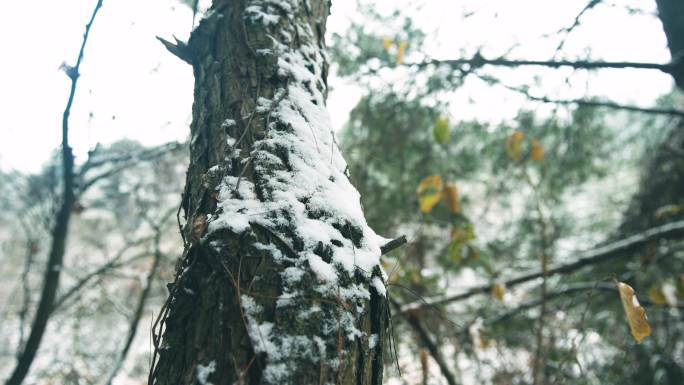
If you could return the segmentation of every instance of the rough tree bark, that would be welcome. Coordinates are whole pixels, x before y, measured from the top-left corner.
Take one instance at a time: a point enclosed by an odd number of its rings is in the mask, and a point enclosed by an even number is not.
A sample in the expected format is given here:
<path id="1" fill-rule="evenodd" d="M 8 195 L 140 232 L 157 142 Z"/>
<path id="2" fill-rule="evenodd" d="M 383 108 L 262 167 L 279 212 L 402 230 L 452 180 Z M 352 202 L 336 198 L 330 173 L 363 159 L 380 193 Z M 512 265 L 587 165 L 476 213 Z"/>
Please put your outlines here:
<path id="1" fill-rule="evenodd" d="M 214 0 L 211 10 L 192 35 L 187 45 L 167 46 L 175 54 L 192 64 L 195 78 L 195 98 L 191 128 L 190 163 L 182 206 L 187 221 L 182 230 L 186 245 L 174 282 L 168 285 L 170 296 L 155 325 L 155 351 L 149 380 L 150 384 L 380 384 L 382 379 L 382 356 L 387 324 L 387 304 L 383 275 L 379 263 L 383 240 L 367 226 L 361 210 L 358 194 L 349 182 L 345 164 L 337 148 L 325 108 L 327 63 L 324 48 L 325 25 L 330 3 L 326 0 Z"/>

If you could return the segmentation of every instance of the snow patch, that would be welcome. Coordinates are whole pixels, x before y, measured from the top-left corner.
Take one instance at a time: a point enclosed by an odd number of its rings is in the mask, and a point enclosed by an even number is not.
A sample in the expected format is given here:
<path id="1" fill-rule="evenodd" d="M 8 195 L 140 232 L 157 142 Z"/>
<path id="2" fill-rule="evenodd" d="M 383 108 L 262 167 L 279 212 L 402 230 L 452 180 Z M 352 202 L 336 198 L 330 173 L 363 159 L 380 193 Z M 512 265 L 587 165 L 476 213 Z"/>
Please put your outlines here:
<path id="1" fill-rule="evenodd" d="M 205 366 L 198 364 L 197 367 L 197 372 L 196 376 L 198 381 L 201 385 L 214 385 L 208 381 L 208 377 L 215 372 L 216 368 L 216 363 L 213 359 L 210 363 Z"/>
<path id="2" fill-rule="evenodd" d="M 380 277 L 376 276 L 374 278 L 373 276 L 371 283 L 375 289 L 378 294 L 384 297 L 386 297 L 386 287 L 383 281 Z"/>

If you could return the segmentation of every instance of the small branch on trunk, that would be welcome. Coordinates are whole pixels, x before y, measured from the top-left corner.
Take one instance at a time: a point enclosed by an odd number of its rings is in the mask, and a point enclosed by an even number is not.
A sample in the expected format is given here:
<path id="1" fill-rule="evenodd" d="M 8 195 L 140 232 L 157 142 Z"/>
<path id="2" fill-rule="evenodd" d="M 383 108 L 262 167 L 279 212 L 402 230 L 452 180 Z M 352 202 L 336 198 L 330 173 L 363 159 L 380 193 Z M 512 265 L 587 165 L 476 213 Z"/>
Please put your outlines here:
<path id="1" fill-rule="evenodd" d="M 404 235 L 392 240 L 381 247 L 381 255 L 385 255 L 397 248 L 407 243 L 407 239 L 405 235 Z"/>
<path id="2" fill-rule="evenodd" d="M 156 38 L 160 41 L 169 52 L 180 59 L 188 64 L 192 65 L 192 56 L 188 46 L 186 42 L 181 41 L 174 36 L 175 44 L 158 36 Z"/>

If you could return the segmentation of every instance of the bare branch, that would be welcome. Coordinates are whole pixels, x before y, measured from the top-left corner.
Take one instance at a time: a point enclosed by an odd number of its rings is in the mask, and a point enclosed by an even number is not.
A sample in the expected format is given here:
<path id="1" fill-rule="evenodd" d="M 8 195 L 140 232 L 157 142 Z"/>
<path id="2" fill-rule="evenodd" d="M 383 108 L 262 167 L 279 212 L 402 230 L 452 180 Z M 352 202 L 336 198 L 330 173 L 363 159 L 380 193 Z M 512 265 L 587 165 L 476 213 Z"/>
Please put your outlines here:
<path id="1" fill-rule="evenodd" d="M 563 264 L 548 269 L 547 275 L 550 276 L 572 272 L 582 268 L 617 258 L 624 257 L 628 253 L 637 249 L 650 241 L 658 239 L 669 239 L 678 238 L 684 235 L 684 221 L 677 221 L 649 229 L 645 231 L 580 254 L 574 262 Z M 415 302 L 402 306 L 401 310 L 404 312 L 428 306 L 442 305 L 466 299 L 475 295 L 490 292 L 494 284 L 487 284 L 474 287 L 461 293 Z M 535 271 L 508 280 L 502 283 L 508 287 L 512 287 L 542 277 L 545 272 Z"/>
<path id="2" fill-rule="evenodd" d="M 564 105 L 574 105 L 592 107 L 606 108 L 615 109 L 648 114 L 665 115 L 684 117 L 684 111 L 675 109 L 657 108 L 648 108 L 635 106 L 625 105 L 607 101 L 580 99 L 553 99 L 546 97 L 541 97 L 532 95 L 526 90 L 514 87 L 504 86 L 505 88 L 525 95 L 528 99 L 545 103 L 550 103 Z"/>
<path id="3" fill-rule="evenodd" d="M 579 292 L 592 291 L 598 291 L 608 293 L 617 293 L 617 289 L 614 284 L 602 282 L 583 282 L 581 283 L 571 284 L 561 289 L 547 293 L 546 298 L 547 301 L 565 297 Z M 487 324 L 495 324 L 505 321 L 526 310 L 540 306 L 542 303 L 541 297 L 533 300 L 525 302 L 514 308 L 489 321 L 486 321 Z M 639 302 L 646 306 L 654 306 L 656 305 L 646 298 L 640 298 Z M 684 309 L 684 303 L 680 302 L 674 305 L 680 309 Z"/>
<path id="4" fill-rule="evenodd" d="M 89 152 L 88 158 L 84 164 L 80 166 L 78 173 L 79 176 L 83 176 L 89 171 L 95 168 L 105 165 L 114 164 L 122 162 L 140 159 L 147 160 L 152 159 L 169 151 L 173 151 L 182 146 L 182 143 L 176 142 L 169 142 L 158 146 L 144 149 L 137 151 L 130 151 L 114 155 L 99 155 L 101 148 L 99 144 Z"/>
<path id="5" fill-rule="evenodd" d="M 603 1 L 601 0 L 590 0 L 576 16 L 572 24 L 568 27 L 561 28 L 557 33 L 568 33 L 575 29 L 576 27 L 580 25 L 580 20 L 584 14 L 595 7 Z"/>
<path id="6" fill-rule="evenodd" d="M 79 171 L 79 175 L 82 179 L 81 183 L 77 193 L 82 194 L 96 183 L 120 172 L 130 167 L 132 163 L 143 161 L 152 161 L 162 156 L 183 146 L 183 143 L 171 142 L 162 145 L 137 152 L 133 152 L 114 157 L 109 157 L 95 160 L 91 158 L 83 165 Z M 89 171 L 106 164 L 111 164 L 117 166 L 89 178 L 85 178 L 85 174 Z"/>
<path id="7" fill-rule="evenodd" d="M 415 315 L 401 311 L 402 306 L 395 300 L 390 298 L 389 300 L 394 307 L 414 330 L 433 358 L 437 363 L 442 373 L 449 385 L 456 385 L 457 383 L 454 375 L 441 354 L 437 345 L 432 339 L 427 331 L 423 326 L 420 321 Z"/>
<path id="8" fill-rule="evenodd" d="M 531 94 L 528 89 L 520 87 L 515 87 L 504 84 L 499 80 L 493 77 L 484 75 L 476 74 L 481 80 L 493 84 L 497 84 L 509 90 L 523 95 L 531 100 L 546 103 L 550 103 L 562 105 L 574 105 L 591 107 L 606 108 L 649 114 L 662 115 L 666 115 L 684 117 L 684 111 L 675 109 L 661 108 L 650 108 L 626 105 L 616 103 L 608 101 L 581 99 L 555 99 L 537 96 Z"/>
<path id="9" fill-rule="evenodd" d="M 122 367 L 137 332 L 138 326 L 149 294 L 151 290 L 152 284 L 160 262 L 162 258 L 162 253 L 160 249 L 160 244 L 161 232 L 158 228 L 155 237 L 155 247 L 153 263 L 148 273 L 145 286 L 141 293 L 134 313 L 130 320 L 129 327 L 129 331 L 126 340 L 117 360 L 114 365 L 111 371 L 106 384 L 111 385 L 118 372 Z"/>
<path id="10" fill-rule="evenodd" d="M 564 34 L 565 36 L 558 45 L 555 51 L 557 55 L 563 48 L 566 42 L 568 35 L 576 28 L 580 25 L 580 19 L 589 11 L 594 8 L 604 0 L 589 0 L 589 1 L 576 16 L 572 24 L 568 27 L 564 27 L 557 31 L 557 34 Z"/>
<path id="11" fill-rule="evenodd" d="M 584 70 L 615 69 L 633 69 L 656 70 L 670 74 L 676 69 L 673 65 L 669 63 L 664 64 L 640 62 L 616 62 L 579 60 L 575 61 L 567 60 L 511 60 L 503 58 L 487 59 L 478 52 L 471 58 L 461 58 L 445 60 L 429 60 L 419 63 L 407 63 L 407 65 L 412 66 L 424 67 L 432 65 L 445 65 L 460 68 L 465 65 L 470 66 L 469 70 L 489 66 L 513 67 L 534 66 L 552 68 L 560 68 L 565 67 Z"/>
<path id="12" fill-rule="evenodd" d="M 51 312 L 58 285 L 68 234 L 69 224 L 73 205 L 75 201 L 74 188 L 74 158 L 68 140 L 69 127 L 68 123 L 72 105 L 74 100 L 79 72 L 90 30 L 96 16 L 102 5 L 102 0 L 98 1 L 87 24 L 75 66 L 67 68 L 66 72 L 71 80 L 71 86 L 69 95 L 62 119 L 62 143 L 63 193 L 62 201 L 52 233 L 52 242 L 43 281 L 43 287 L 39 304 L 34 317 L 29 337 L 10 377 L 5 385 L 20 385 L 26 376 L 35 357 L 46 328 Z"/>
<path id="13" fill-rule="evenodd" d="M 140 245 L 150 240 L 150 238 L 146 237 L 128 245 L 119 251 L 114 258 L 84 276 L 67 291 L 55 300 L 52 310 L 54 312 L 61 308 L 64 304 L 76 294 L 93 279 L 111 270 L 124 265 L 139 258 L 149 255 L 150 253 L 146 251 L 135 255 L 121 262 L 121 259 L 125 253 L 133 247 Z"/>

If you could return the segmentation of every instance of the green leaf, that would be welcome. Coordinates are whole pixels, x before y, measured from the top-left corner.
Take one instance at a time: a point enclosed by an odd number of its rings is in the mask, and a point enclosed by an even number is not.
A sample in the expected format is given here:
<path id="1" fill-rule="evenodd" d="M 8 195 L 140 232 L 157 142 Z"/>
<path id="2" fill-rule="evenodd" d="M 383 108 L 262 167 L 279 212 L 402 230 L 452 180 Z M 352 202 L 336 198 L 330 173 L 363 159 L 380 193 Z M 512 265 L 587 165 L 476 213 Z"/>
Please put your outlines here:
<path id="1" fill-rule="evenodd" d="M 438 143 L 443 145 L 449 142 L 450 139 L 449 122 L 447 118 L 438 118 L 433 128 L 433 134 L 435 139 Z"/>

